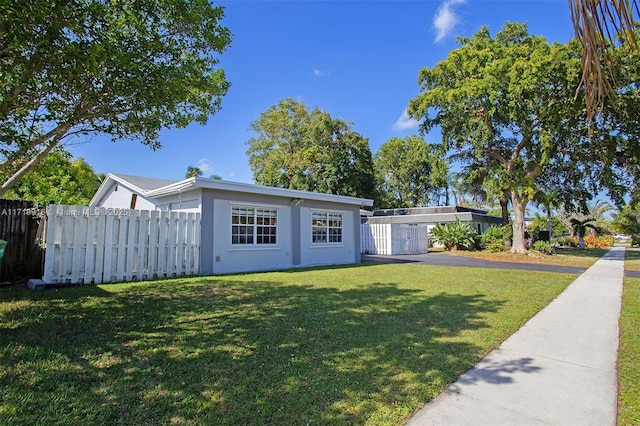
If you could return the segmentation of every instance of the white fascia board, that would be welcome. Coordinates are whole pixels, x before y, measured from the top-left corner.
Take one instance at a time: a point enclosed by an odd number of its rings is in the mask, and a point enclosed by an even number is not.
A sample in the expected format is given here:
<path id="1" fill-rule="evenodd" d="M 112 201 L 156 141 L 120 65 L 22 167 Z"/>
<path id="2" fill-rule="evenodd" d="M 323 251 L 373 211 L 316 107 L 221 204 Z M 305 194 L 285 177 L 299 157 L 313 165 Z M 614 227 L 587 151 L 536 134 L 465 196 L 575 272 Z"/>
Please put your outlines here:
<path id="1" fill-rule="evenodd" d="M 212 189 L 234 192 L 273 196 L 291 198 L 295 198 L 346 204 L 361 206 L 373 206 L 373 200 L 361 198 L 319 193 L 314 192 L 263 186 L 215 179 L 211 179 L 198 177 L 194 177 L 154 190 L 150 191 L 145 194 L 150 197 L 159 197 L 173 194 L 197 188 Z"/>
<path id="2" fill-rule="evenodd" d="M 194 189 L 198 186 L 195 185 L 195 178 L 189 178 L 160 188 L 154 190 L 148 191 L 146 195 L 150 197 L 160 197 L 180 193 L 186 190 Z"/>
<path id="3" fill-rule="evenodd" d="M 319 201 L 323 201 L 361 206 L 373 206 L 373 200 L 368 199 L 330 194 L 318 193 L 314 192 L 256 185 L 243 183 L 233 182 L 216 179 L 208 179 L 195 177 L 195 185 L 202 188 L 224 190 L 228 191 L 282 197 L 304 199 Z"/>

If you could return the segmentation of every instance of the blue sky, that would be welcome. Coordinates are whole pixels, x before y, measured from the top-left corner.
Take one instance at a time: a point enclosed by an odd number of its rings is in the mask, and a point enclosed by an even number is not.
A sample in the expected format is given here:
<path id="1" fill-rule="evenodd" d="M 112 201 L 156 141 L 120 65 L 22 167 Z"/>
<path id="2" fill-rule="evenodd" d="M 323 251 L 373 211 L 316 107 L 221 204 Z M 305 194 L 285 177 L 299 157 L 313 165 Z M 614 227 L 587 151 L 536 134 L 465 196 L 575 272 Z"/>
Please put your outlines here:
<path id="1" fill-rule="evenodd" d="M 418 94 L 417 74 L 425 66 L 433 67 L 457 47 L 456 36 L 471 36 L 484 24 L 495 34 L 506 21 L 528 23 L 530 33 L 545 36 L 549 42 L 567 42 L 573 35 L 567 0 L 511 1 L 452 0 L 438 1 L 363 1 L 255 1 L 235 0 L 218 2 L 226 8 L 224 23 L 234 34 L 233 44 L 220 58 L 220 63 L 232 85 L 222 104 L 222 111 L 211 117 L 206 126 L 192 125 L 187 128 L 165 130 L 161 136 L 162 149 L 154 151 L 134 141 L 109 142 L 108 138 L 97 137 L 87 143 L 68 148 L 75 157 L 83 157 L 99 173 L 113 172 L 180 180 L 190 165 L 200 167 L 206 175 L 216 174 L 226 180 L 253 183 L 253 176 L 248 164 L 246 141 L 254 135 L 248 127 L 260 114 L 283 98 L 291 97 L 353 123 L 353 129 L 368 139 L 372 154 L 390 137 L 417 134 L 417 123 L 402 116 L 408 101 Z M 425 136 L 428 142 L 439 142 L 437 133 Z"/>

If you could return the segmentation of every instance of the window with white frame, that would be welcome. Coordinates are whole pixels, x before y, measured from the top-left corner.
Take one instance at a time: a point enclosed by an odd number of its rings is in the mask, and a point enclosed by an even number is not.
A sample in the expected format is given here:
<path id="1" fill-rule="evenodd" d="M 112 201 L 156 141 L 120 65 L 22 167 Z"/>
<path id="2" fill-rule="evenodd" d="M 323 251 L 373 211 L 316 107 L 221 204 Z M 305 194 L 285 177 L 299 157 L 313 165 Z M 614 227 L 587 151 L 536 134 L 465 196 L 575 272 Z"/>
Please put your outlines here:
<path id="1" fill-rule="evenodd" d="M 313 212 L 312 217 L 312 243 L 342 243 L 342 214 L 329 212 Z"/>
<path id="2" fill-rule="evenodd" d="M 275 245 L 277 242 L 277 209 L 265 207 L 232 206 L 231 225 L 232 225 L 231 238 L 232 245 Z"/>

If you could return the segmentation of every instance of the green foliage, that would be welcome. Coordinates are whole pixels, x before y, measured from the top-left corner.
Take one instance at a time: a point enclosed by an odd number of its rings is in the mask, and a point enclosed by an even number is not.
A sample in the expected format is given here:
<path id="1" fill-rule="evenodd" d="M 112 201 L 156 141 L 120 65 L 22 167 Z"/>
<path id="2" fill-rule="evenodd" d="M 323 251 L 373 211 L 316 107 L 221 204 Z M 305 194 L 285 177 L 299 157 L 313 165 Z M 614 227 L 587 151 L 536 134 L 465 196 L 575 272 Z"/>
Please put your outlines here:
<path id="1" fill-rule="evenodd" d="M 505 250 L 505 245 L 503 240 L 491 240 L 483 246 L 485 250 L 490 251 L 488 252 L 494 253 L 501 252 Z"/>
<path id="2" fill-rule="evenodd" d="M 29 172 L 12 188 L 2 196 L 7 199 L 29 200 L 45 206 L 52 201 L 58 204 L 81 205 L 87 205 L 100 185 L 102 180 L 94 171 L 92 167 L 86 163 L 84 159 L 80 158 L 73 160 L 70 153 L 61 149 L 55 149 L 47 157 Z"/>
<path id="3" fill-rule="evenodd" d="M 374 166 L 380 194 L 377 205 L 381 208 L 398 208 L 427 206 L 430 200 L 429 194 L 443 187 L 446 183 L 446 174 L 448 166 L 441 149 L 437 146 L 428 144 L 424 139 L 416 135 L 403 138 L 391 138 L 383 144 L 374 156 Z"/>
<path id="4" fill-rule="evenodd" d="M 479 237 L 479 244 L 481 249 L 487 250 L 491 252 L 499 252 L 504 250 L 505 246 L 504 241 L 511 236 L 511 226 L 498 226 L 492 225 L 483 233 Z"/>
<path id="5" fill-rule="evenodd" d="M 549 44 L 543 37 L 529 35 L 526 24 L 508 23 L 493 38 L 486 26 L 469 38 L 459 38 L 460 46 L 434 67 L 421 69 L 419 76 L 421 94 L 409 102 L 408 111 L 413 118 L 422 120 L 422 130 L 427 132 L 436 127 L 440 128 L 445 149 L 454 149 L 456 158 L 477 172 L 488 192 L 498 197 L 508 192 L 515 212 L 513 243 L 513 252 L 526 252 L 524 238 L 524 209 L 540 189 L 548 187 L 559 188 L 557 192 L 572 195 L 571 200 L 586 196 L 586 182 L 585 169 L 581 164 L 571 160 L 573 154 L 581 152 L 588 138 L 582 100 L 575 92 L 580 80 L 581 65 L 578 45 Z"/>
<path id="6" fill-rule="evenodd" d="M 186 179 L 194 177 L 199 177 L 203 175 L 203 173 L 201 169 L 197 167 L 192 166 L 188 166 L 186 171 L 185 176 Z"/>
<path id="7" fill-rule="evenodd" d="M 553 239 L 553 243 L 562 247 L 569 247 L 573 248 L 578 247 L 578 241 L 575 239 L 569 236 L 565 237 L 561 237 L 555 238 Z"/>
<path id="8" fill-rule="evenodd" d="M 640 235 L 640 224 L 638 221 L 638 214 L 640 213 L 637 208 L 629 204 L 622 207 L 617 214 L 614 215 L 612 226 L 614 231 L 620 234 L 633 235 Z"/>
<path id="9" fill-rule="evenodd" d="M 249 161 L 256 183 L 263 185 L 357 197 L 374 198 L 375 186 L 372 157 L 367 139 L 351 129 L 351 124 L 341 119 L 334 119 L 327 113 L 316 108 L 311 110 L 302 102 L 287 98 L 280 101 L 261 114 L 259 119 L 251 123 L 251 129 L 258 134 L 247 141 Z"/>
<path id="10" fill-rule="evenodd" d="M 640 145 L 637 140 L 640 133 L 640 122 L 637 118 L 640 114 L 640 50 L 635 42 L 629 43 L 624 33 L 618 33 L 621 42 L 612 53 L 616 59 L 609 64 L 611 75 L 615 75 L 615 100 L 604 104 L 603 109 L 597 117 L 594 136 L 585 152 L 591 163 L 590 173 L 599 179 L 600 183 L 599 189 L 608 191 L 609 197 L 622 207 L 627 201 L 637 202 L 640 198 Z M 636 40 L 640 39 L 636 29 Z M 628 48 L 631 44 L 636 48 Z"/>
<path id="11" fill-rule="evenodd" d="M 543 231 L 547 230 L 547 218 L 545 215 L 541 215 L 539 212 L 535 212 L 534 217 L 530 219 L 530 224 L 526 227 L 530 231 Z"/>
<path id="12" fill-rule="evenodd" d="M 578 236 L 579 240 L 578 247 L 582 249 L 586 248 L 584 238 L 588 229 L 592 229 L 599 233 L 599 228 L 594 222 L 596 221 L 592 218 L 579 219 L 577 218 L 572 218 L 570 221 L 574 235 Z"/>
<path id="13" fill-rule="evenodd" d="M 431 235 L 437 243 L 441 244 L 448 250 L 470 249 L 474 247 L 477 234 L 475 230 L 467 223 L 461 223 L 458 219 L 456 222 L 445 224 L 439 224 L 431 229 Z"/>
<path id="14" fill-rule="evenodd" d="M 553 254 L 554 251 L 552 246 L 549 242 L 545 241 L 538 240 L 533 243 L 533 250 L 534 250 L 541 253 L 548 254 Z"/>
<path id="15" fill-rule="evenodd" d="M 220 110 L 222 97 L 228 92 L 229 84 L 222 69 L 218 68 L 219 57 L 231 43 L 231 32 L 219 24 L 224 15 L 223 9 L 203 0 L 112 1 L 92 0 L 49 1 L 45 0 L 3 1 L 0 6 L 0 36 L 2 77 L 0 81 L 0 179 L 0 195 L 59 144 L 73 137 L 85 138 L 89 135 L 107 134 L 114 140 L 122 139 L 137 140 L 153 149 L 160 148 L 159 133 L 163 128 L 184 127 L 193 122 L 206 123 L 209 117 Z"/>

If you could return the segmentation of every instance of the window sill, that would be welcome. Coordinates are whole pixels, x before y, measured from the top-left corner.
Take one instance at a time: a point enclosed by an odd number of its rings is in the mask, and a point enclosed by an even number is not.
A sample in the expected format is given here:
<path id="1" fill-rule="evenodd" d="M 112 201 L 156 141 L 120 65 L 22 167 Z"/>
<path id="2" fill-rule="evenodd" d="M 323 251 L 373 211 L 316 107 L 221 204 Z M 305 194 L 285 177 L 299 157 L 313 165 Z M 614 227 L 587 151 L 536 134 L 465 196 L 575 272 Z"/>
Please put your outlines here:
<path id="1" fill-rule="evenodd" d="M 281 250 L 281 247 L 277 246 L 263 245 L 247 245 L 245 246 L 235 246 L 231 247 L 226 250 L 227 252 L 240 251 L 274 251 Z"/>
<path id="2" fill-rule="evenodd" d="M 346 248 L 346 245 L 343 243 L 314 243 L 308 247 L 311 249 L 315 249 L 332 248 Z"/>

